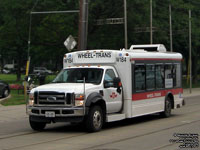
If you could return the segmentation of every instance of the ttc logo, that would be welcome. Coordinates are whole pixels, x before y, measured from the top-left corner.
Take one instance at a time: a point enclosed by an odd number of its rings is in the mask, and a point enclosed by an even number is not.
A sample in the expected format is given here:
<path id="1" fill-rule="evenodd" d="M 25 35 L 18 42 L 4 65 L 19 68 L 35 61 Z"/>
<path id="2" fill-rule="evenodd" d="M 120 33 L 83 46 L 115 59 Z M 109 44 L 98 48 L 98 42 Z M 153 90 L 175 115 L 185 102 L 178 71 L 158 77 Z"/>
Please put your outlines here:
<path id="1" fill-rule="evenodd" d="M 110 98 L 114 99 L 115 97 L 116 99 L 117 95 L 115 92 L 112 92 L 111 96 L 110 94 Z"/>

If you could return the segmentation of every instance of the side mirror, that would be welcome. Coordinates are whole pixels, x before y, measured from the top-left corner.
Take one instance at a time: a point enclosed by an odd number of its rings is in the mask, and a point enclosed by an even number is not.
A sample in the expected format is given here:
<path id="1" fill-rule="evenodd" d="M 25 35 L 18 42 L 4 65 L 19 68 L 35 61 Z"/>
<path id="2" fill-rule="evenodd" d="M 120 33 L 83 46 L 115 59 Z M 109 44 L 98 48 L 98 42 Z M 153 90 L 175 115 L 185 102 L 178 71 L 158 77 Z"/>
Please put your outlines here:
<path id="1" fill-rule="evenodd" d="M 104 81 L 104 88 L 109 88 L 110 86 L 109 82 L 108 81 Z"/>
<path id="2" fill-rule="evenodd" d="M 31 78 L 29 77 L 31 76 L 25 76 L 24 80 L 28 82 L 29 82 Z"/>
<path id="3" fill-rule="evenodd" d="M 29 76 L 27 81 L 29 82 L 31 80 L 31 76 L 30 78 Z"/>
<path id="4" fill-rule="evenodd" d="M 118 77 L 115 77 L 113 80 L 114 87 L 116 88 L 120 88 L 122 86 L 121 81 L 122 80 Z"/>

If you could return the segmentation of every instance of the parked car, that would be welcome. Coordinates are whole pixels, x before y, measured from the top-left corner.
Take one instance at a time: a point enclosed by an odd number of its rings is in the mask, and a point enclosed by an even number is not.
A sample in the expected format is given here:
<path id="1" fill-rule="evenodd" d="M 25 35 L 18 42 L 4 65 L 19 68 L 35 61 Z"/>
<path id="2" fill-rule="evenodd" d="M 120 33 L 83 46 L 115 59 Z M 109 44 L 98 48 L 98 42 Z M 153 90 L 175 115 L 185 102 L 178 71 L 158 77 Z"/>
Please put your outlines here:
<path id="1" fill-rule="evenodd" d="M 39 74 L 37 73 L 44 74 L 50 74 L 54 73 L 50 70 L 48 70 L 44 67 L 34 67 L 33 72 L 35 74 Z"/>
<path id="2" fill-rule="evenodd" d="M 3 69 L 3 73 L 5 74 L 9 74 L 10 72 L 11 71 L 7 69 Z"/>
<path id="3" fill-rule="evenodd" d="M 8 83 L 7 83 L 4 81 L 0 80 L 0 97 L 5 98 L 3 97 L 7 97 L 10 93 L 10 89 Z"/>

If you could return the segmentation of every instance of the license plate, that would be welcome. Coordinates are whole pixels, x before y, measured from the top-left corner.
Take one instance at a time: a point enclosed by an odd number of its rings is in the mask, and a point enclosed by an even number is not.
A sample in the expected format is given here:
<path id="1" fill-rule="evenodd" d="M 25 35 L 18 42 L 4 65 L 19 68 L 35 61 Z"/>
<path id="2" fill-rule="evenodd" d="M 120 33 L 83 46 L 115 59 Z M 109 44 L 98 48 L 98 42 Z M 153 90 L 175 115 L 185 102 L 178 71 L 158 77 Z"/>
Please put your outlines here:
<path id="1" fill-rule="evenodd" d="M 46 111 L 45 113 L 45 117 L 55 117 L 55 112 L 53 111 Z"/>

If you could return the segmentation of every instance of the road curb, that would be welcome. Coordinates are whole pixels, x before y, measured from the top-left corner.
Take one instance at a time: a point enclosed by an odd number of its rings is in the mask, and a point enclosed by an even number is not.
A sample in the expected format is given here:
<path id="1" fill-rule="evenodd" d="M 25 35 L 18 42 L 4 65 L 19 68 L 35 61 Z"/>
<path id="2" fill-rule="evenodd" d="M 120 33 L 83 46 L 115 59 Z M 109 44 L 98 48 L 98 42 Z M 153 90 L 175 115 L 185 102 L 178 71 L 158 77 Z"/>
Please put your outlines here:
<path id="1" fill-rule="evenodd" d="M 11 98 L 11 94 L 8 95 L 10 96 L 3 98 L 1 98 L 0 101 L 1 102 L 9 98 Z M 1 103 L 0 106 L 3 106 Z"/>
<path id="2" fill-rule="evenodd" d="M 192 94 L 190 95 L 188 95 L 184 96 L 183 94 L 183 98 L 195 97 L 200 96 L 200 94 L 194 94 L 196 95 Z"/>
<path id="3" fill-rule="evenodd" d="M 192 93 L 190 93 L 190 89 L 183 89 L 183 97 L 185 98 L 197 96 L 200 96 L 200 88 L 193 88 L 192 91 Z"/>

